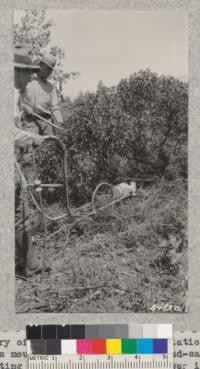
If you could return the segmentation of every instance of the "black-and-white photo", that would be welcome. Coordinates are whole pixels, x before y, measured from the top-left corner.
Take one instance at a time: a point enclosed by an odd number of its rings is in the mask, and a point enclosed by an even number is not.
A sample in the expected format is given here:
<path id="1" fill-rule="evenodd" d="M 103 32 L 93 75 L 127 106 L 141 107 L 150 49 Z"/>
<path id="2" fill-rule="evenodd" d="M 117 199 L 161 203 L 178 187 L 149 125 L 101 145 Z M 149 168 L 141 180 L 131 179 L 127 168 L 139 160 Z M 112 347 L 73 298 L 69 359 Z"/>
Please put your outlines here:
<path id="1" fill-rule="evenodd" d="M 188 267 L 187 245 L 188 105 L 188 13 L 177 11 L 109 11 L 22 10 L 14 12 L 14 70 L 15 174 L 15 249 L 16 313 L 51 312 L 57 313 L 77 312 L 133 312 L 138 313 L 159 312 L 182 313 L 187 312 L 187 289 Z"/>

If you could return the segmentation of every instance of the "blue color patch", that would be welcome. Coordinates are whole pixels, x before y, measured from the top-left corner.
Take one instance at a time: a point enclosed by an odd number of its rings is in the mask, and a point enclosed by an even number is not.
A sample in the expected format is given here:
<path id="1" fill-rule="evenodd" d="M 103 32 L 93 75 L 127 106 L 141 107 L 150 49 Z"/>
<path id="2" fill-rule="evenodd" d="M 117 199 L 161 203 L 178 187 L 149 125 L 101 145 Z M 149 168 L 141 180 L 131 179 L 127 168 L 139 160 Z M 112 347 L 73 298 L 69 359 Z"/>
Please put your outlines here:
<path id="1" fill-rule="evenodd" d="M 167 354 L 168 352 L 168 340 L 166 339 L 153 339 L 153 353 L 156 354 Z"/>
<path id="2" fill-rule="evenodd" d="M 138 339 L 137 342 L 137 353 L 140 354 L 152 354 L 153 352 L 153 340 L 151 339 Z"/>

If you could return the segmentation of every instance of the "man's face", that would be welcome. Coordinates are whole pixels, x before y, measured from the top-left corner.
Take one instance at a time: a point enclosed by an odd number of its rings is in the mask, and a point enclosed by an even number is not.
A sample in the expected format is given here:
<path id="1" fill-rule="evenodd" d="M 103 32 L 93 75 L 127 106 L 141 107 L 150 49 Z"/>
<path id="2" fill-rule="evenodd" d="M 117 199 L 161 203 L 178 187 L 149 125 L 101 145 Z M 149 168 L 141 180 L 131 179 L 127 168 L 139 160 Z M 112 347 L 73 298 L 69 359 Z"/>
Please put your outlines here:
<path id="1" fill-rule="evenodd" d="M 22 69 L 16 69 L 15 71 L 15 75 L 17 83 L 18 88 L 22 91 L 24 91 L 27 85 L 31 80 L 31 76 L 32 72 L 30 70 Z"/>
<path id="2" fill-rule="evenodd" d="M 41 70 L 39 72 L 40 77 L 44 79 L 45 80 L 51 75 L 53 70 L 48 66 L 44 63 L 40 62 L 40 66 Z"/>

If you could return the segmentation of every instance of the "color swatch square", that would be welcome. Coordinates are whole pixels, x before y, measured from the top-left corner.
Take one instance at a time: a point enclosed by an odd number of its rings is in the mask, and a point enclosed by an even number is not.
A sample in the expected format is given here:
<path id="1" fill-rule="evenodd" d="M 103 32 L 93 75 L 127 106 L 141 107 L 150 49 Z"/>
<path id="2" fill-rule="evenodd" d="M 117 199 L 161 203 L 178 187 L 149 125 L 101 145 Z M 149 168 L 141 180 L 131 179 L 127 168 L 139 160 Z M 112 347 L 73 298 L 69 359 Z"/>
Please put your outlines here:
<path id="1" fill-rule="evenodd" d="M 143 336 L 143 332 L 142 325 L 140 324 L 130 324 L 129 327 L 129 336 L 127 337 L 132 338 L 142 338 Z"/>
<path id="2" fill-rule="evenodd" d="M 46 340 L 31 340 L 31 353 L 34 355 L 45 355 L 47 354 L 46 347 Z"/>
<path id="3" fill-rule="evenodd" d="M 153 352 L 153 340 L 151 339 L 138 339 L 137 342 L 137 353 L 140 354 L 152 354 Z"/>
<path id="4" fill-rule="evenodd" d="M 45 339 L 56 339 L 56 325 L 42 325 L 42 338 Z"/>
<path id="5" fill-rule="evenodd" d="M 168 339 L 168 354 L 173 354 L 174 350 L 173 339 Z"/>
<path id="6" fill-rule="evenodd" d="M 88 339 L 78 339 L 77 342 L 77 353 L 80 354 L 92 354 L 92 340 Z"/>
<path id="7" fill-rule="evenodd" d="M 61 343 L 61 354 L 77 354 L 77 349 L 76 340 L 62 340 Z"/>
<path id="8" fill-rule="evenodd" d="M 164 354 L 168 353 L 168 340 L 166 339 L 153 339 L 153 353 L 156 354 Z"/>
<path id="9" fill-rule="evenodd" d="M 143 327 L 143 334 L 142 338 L 155 338 L 159 337 L 157 335 L 157 324 L 144 324 Z"/>
<path id="10" fill-rule="evenodd" d="M 85 325 L 71 325 L 71 329 L 70 336 L 71 339 L 84 339 L 85 337 Z"/>
<path id="11" fill-rule="evenodd" d="M 93 339 L 94 337 L 94 339 L 101 338 L 100 335 L 100 325 L 95 325 L 96 324 L 92 325 L 86 325 L 85 328 L 85 338 L 89 339 Z"/>
<path id="12" fill-rule="evenodd" d="M 56 336 L 57 339 L 70 339 L 70 325 L 66 325 L 62 326 L 63 325 L 57 325 Z"/>
<path id="13" fill-rule="evenodd" d="M 49 339 L 47 340 L 46 341 L 47 355 L 60 355 L 61 353 L 61 340 L 53 339 Z"/>
<path id="14" fill-rule="evenodd" d="M 40 325 L 36 326 L 37 325 L 29 326 L 31 325 L 27 326 L 26 327 L 26 338 L 27 340 L 34 339 L 41 339 L 42 337 L 41 327 Z"/>
<path id="15" fill-rule="evenodd" d="M 157 337 L 160 338 L 172 338 L 173 336 L 173 331 L 172 324 L 158 324 L 157 327 L 158 333 Z"/>
<path id="16" fill-rule="evenodd" d="M 106 340 L 104 339 L 93 339 L 92 342 L 92 353 L 95 354 L 106 354 Z"/>
<path id="17" fill-rule="evenodd" d="M 121 354 L 122 352 L 121 343 L 121 339 L 107 339 L 106 342 L 106 353 L 109 354 Z"/>
<path id="18" fill-rule="evenodd" d="M 30 340 L 26 340 L 26 347 L 27 353 L 28 355 L 32 354 L 31 345 L 31 341 Z"/>
<path id="19" fill-rule="evenodd" d="M 128 325 L 126 324 L 116 324 L 118 325 L 114 325 L 114 334 L 112 338 L 126 338 L 130 337 L 127 335 L 129 334 Z"/>
<path id="20" fill-rule="evenodd" d="M 102 338 L 113 338 L 115 337 L 114 333 L 115 329 L 113 324 L 102 324 L 104 325 L 100 325 L 99 330 L 99 337 Z"/>
<path id="21" fill-rule="evenodd" d="M 125 354 L 136 354 L 137 352 L 137 339 L 122 339 L 122 353 Z"/>

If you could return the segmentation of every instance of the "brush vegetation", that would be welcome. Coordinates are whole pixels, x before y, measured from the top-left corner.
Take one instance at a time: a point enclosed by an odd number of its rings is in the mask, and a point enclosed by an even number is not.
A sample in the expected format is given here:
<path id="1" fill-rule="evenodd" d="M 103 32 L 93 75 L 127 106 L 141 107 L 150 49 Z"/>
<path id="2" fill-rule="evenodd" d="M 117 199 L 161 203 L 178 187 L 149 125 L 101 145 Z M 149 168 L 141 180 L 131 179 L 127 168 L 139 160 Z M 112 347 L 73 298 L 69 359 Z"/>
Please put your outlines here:
<path id="1" fill-rule="evenodd" d="M 90 200 L 95 187 L 100 182 L 105 181 L 116 184 L 129 179 L 137 179 L 138 189 L 138 196 L 130 198 L 72 226 L 68 220 L 48 224 L 49 235 L 63 225 L 62 231 L 48 239 L 47 258 L 52 267 L 51 275 L 45 274 L 42 280 L 40 276 L 36 276 L 27 282 L 17 278 L 17 294 L 16 303 L 18 312 L 138 312 L 150 312 L 154 304 L 172 304 L 171 312 L 175 312 L 177 306 L 180 312 L 187 311 L 187 167 L 188 85 L 172 77 L 159 76 L 147 70 L 134 74 L 128 79 L 121 80 L 117 86 L 108 89 L 99 81 L 96 93 L 81 94 L 76 100 L 76 108 L 69 114 L 66 102 L 61 106 L 65 120 L 64 133 L 61 138 L 66 145 L 68 161 L 70 201 L 74 212 L 84 213 L 90 211 Z M 62 155 L 53 145 L 48 143 L 41 148 L 36 155 L 39 177 L 46 183 L 63 183 Z M 56 215 L 63 210 L 63 191 L 57 189 L 49 191 L 43 190 L 46 212 Z M 32 217 L 34 232 L 33 241 L 40 255 L 42 250 L 42 227 L 37 214 Z"/>

